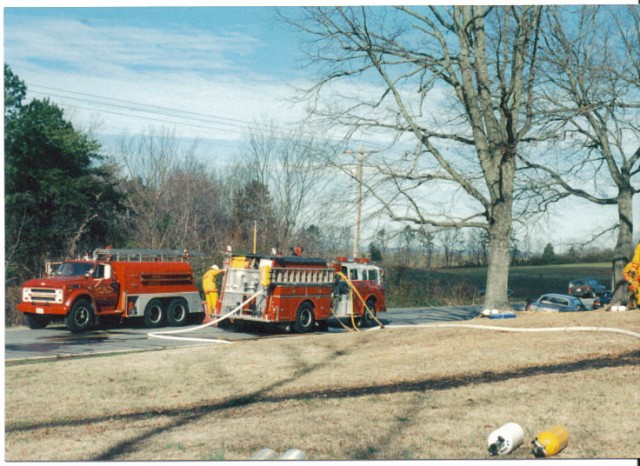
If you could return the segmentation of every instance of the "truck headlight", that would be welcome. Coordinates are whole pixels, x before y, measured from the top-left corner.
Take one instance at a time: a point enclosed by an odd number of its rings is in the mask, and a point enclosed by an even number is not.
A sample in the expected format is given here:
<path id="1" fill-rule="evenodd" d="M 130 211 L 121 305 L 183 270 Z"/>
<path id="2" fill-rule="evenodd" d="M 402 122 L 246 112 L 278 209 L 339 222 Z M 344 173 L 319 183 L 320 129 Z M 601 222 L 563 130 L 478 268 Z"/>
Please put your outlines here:
<path id="1" fill-rule="evenodd" d="M 22 301 L 25 302 L 31 302 L 31 290 L 28 288 L 23 288 L 22 293 Z"/>

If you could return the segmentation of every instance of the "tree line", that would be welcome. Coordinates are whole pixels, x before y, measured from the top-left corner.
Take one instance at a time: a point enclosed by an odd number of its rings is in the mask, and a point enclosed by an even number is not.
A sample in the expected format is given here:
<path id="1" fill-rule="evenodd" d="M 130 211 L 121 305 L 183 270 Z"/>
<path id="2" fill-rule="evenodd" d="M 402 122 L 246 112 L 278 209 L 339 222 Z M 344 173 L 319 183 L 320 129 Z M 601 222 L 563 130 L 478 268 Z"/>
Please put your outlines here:
<path id="1" fill-rule="evenodd" d="M 164 128 L 150 130 L 144 135 L 122 139 L 117 148 L 117 157 L 104 154 L 98 142 L 73 126 L 60 107 L 46 98 L 25 102 L 27 90 L 24 82 L 5 64 L 5 281 L 6 287 L 17 286 L 24 280 L 42 274 L 46 261 L 74 258 L 108 245 L 119 248 L 183 248 L 204 253 L 208 264 L 219 263 L 228 244 L 237 251 L 252 252 L 255 238 L 257 252 L 269 252 L 273 248 L 287 255 L 293 245 L 302 244 L 307 254 L 324 255 L 344 254 L 351 245 L 351 230 L 342 226 L 334 227 L 327 220 L 331 194 L 321 194 L 332 187 L 314 164 L 314 151 L 323 150 L 320 144 L 296 130 L 286 135 L 274 133 L 266 122 L 251 130 L 243 159 L 229 167 L 212 166 L 196 159 L 194 147 L 183 147 L 173 132 Z M 317 208 L 308 209 L 311 202 Z"/>

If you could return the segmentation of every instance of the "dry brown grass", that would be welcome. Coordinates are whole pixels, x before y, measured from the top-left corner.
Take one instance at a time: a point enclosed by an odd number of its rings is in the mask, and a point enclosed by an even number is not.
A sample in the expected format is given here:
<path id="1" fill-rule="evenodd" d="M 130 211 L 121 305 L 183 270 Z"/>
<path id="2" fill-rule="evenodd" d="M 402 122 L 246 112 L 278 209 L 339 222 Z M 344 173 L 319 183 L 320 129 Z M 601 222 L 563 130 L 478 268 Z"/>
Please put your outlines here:
<path id="1" fill-rule="evenodd" d="M 391 329 L 357 334 L 319 334 L 123 355 L 6 367 L 6 460 L 177 460 L 246 459 L 265 446 L 280 452 L 297 447 L 314 460 L 366 459 L 468 459 L 487 458 L 486 437 L 492 430 L 509 421 L 520 423 L 526 433 L 525 444 L 514 452 L 511 458 L 532 458 L 528 444 L 536 433 L 559 422 L 569 428 L 570 442 L 559 458 L 612 458 L 640 456 L 637 434 L 640 430 L 640 339 L 608 333 L 535 333 L 517 334 L 467 329 Z M 572 314 L 521 314 L 517 319 L 501 320 L 477 319 L 473 323 L 524 327 L 579 326 L 609 326 L 640 332 L 640 312 L 612 313 L 598 311 Z"/>

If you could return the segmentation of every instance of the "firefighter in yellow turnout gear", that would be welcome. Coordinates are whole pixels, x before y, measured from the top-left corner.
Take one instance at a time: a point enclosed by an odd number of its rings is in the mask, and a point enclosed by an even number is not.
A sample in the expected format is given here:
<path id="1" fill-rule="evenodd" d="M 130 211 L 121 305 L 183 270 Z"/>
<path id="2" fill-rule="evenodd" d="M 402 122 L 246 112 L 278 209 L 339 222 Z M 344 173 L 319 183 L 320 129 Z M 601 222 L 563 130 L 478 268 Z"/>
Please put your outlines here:
<path id="1" fill-rule="evenodd" d="M 216 283 L 216 279 L 218 275 L 222 274 L 224 270 L 219 269 L 217 265 L 213 265 L 204 275 L 202 280 L 203 290 L 205 294 L 206 298 L 207 308 L 207 313 L 210 317 L 214 314 L 215 308 L 218 298 L 218 289 Z"/>
<path id="2" fill-rule="evenodd" d="M 630 306 L 640 307 L 640 242 L 636 248 L 632 260 L 627 264 L 623 270 L 623 278 L 629 283 Z"/>

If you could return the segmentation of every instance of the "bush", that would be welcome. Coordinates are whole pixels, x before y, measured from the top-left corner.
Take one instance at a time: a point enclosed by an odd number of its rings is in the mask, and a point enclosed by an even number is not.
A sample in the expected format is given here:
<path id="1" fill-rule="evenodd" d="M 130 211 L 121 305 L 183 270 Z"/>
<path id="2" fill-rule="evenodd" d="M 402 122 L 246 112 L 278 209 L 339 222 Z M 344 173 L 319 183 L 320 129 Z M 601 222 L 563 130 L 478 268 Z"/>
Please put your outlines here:
<path id="1" fill-rule="evenodd" d="M 466 305 L 474 300 L 475 288 L 470 282 L 454 277 L 447 276 L 439 277 L 427 270 L 411 268 L 404 266 L 393 266 L 385 269 L 385 285 L 387 292 L 387 307 L 420 306 L 443 306 Z"/>
<path id="2" fill-rule="evenodd" d="M 21 287 L 17 286 L 13 286 L 5 288 L 5 327 L 10 327 L 20 325 L 22 324 L 22 318 L 20 314 L 17 310 L 17 305 L 21 299 Z"/>

